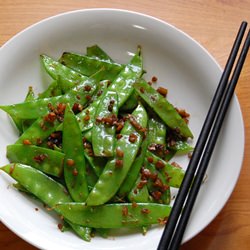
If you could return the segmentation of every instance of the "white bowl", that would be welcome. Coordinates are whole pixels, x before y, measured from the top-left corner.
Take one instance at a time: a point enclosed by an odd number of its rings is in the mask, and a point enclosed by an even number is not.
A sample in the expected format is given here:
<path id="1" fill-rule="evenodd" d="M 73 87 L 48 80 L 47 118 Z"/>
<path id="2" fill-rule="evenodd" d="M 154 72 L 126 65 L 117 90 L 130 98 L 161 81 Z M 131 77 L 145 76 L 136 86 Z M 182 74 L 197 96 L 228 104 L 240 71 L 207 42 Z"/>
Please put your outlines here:
<path id="1" fill-rule="evenodd" d="M 168 98 L 175 105 L 186 109 L 191 115 L 190 127 L 195 136 L 194 143 L 198 136 L 212 97 L 221 74 L 221 69 L 209 53 L 190 37 L 176 28 L 158 19 L 145 15 L 129 11 L 109 9 L 90 9 L 66 13 L 46 19 L 26 29 L 15 36 L 0 49 L 0 104 L 7 104 L 16 103 L 22 101 L 29 86 L 32 85 L 37 93 L 45 88 L 45 72 L 40 68 L 39 55 L 45 53 L 57 59 L 63 51 L 71 51 L 84 53 L 87 46 L 98 44 L 116 61 L 122 63 L 127 63 L 136 49 L 137 45 L 141 45 L 148 79 L 156 75 L 160 85 L 165 85 L 169 90 Z M 0 171 L 0 217 L 3 223 L 18 235 L 35 246 L 42 249 L 129 249 L 156 249 L 163 229 L 159 227 L 150 230 L 145 237 L 138 233 L 128 234 L 122 234 L 106 239 L 95 237 L 90 243 L 86 243 L 70 232 L 61 233 L 57 227 L 57 217 L 46 211 L 41 204 L 19 193 L 9 185 L 13 181 L 5 174 Z M 210 223 L 223 207 L 230 195 L 236 183 L 240 172 L 244 149 L 244 128 L 240 108 L 236 97 L 234 96 L 232 103 L 210 164 L 207 181 L 203 184 L 182 242 L 187 241 L 198 233 Z M 16 140 L 18 134 L 5 113 L 0 111 L 0 161 L 2 165 L 8 162 L 5 155 L 6 145 L 11 144 Z M 184 167 L 187 167 L 187 156 L 176 160 Z M 38 207 L 38 212 L 34 209 Z"/>

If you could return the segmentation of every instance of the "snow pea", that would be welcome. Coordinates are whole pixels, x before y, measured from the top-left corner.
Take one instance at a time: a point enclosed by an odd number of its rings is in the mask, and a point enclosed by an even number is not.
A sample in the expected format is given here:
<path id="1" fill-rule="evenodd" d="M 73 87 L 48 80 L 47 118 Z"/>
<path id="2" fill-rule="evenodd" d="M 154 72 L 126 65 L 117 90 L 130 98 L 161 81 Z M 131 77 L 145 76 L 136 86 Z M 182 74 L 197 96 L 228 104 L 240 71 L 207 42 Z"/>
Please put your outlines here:
<path id="1" fill-rule="evenodd" d="M 144 162 L 145 158 L 145 156 L 148 144 L 148 140 L 147 138 L 143 140 L 140 150 L 140 153 L 136 158 L 130 170 L 127 175 L 120 188 L 118 194 L 120 197 L 124 197 L 131 191 L 137 180 L 140 172 L 140 170 Z"/>
<path id="2" fill-rule="evenodd" d="M 55 80 L 61 79 L 60 80 L 60 82 L 61 90 L 65 93 L 70 89 L 74 87 L 87 80 L 88 78 L 89 77 L 83 75 L 78 72 L 75 71 L 46 55 L 42 55 L 40 56 L 42 64 L 47 73 Z"/>
<path id="3" fill-rule="evenodd" d="M 152 197 L 154 202 L 166 204 L 170 204 L 171 199 L 169 183 L 168 184 L 168 179 L 159 171 L 157 170 L 155 165 L 147 161 L 146 160 L 146 164 L 145 168 L 150 171 L 151 175 L 156 176 L 156 178 L 154 179 L 150 178 L 147 180 L 147 184 L 148 190 Z"/>
<path id="4" fill-rule="evenodd" d="M 116 141 L 116 149 L 114 157 L 108 161 L 95 186 L 87 198 L 86 203 L 89 206 L 95 206 L 103 204 L 111 199 L 116 193 L 119 189 L 126 176 L 132 165 L 142 142 L 143 134 L 140 132 L 131 124 L 129 118 L 120 133 L 122 137 Z M 132 116 L 141 127 L 145 128 L 147 125 L 147 119 L 148 121 L 147 113 L 143 106 L 140 103 L 132 114 Z"/>
<path id="5" fill-rule="evenodd" d="M 193 138 L 193 135 L 188 126 L 184 120 L 179 114 L 176 110 L 174 106 L 170 103 L 160 94 L 151 86 L 144 80 L 142 78 L 141 80 L 136 82 L 134 85 L 134 87 L 137 92 L 140 96 L 157 114 L 166 124 L 169 127 L 177 132 L 182 136 L 188 138 L 188 137 Z"/>
<path id="6" fill-rule="evenodd" d="M 89 57 L 100 59 L 110 62 L 114 62 L 114 61 L 102 48 L 97 45 L 94 45 L 86 48 L 87 52 L 86 55 Z"/>
<path id="7" fill-rule="evenodd" d="M 15 143 L 16 144 L 21 144 L 27 142 L 28 144 L 37 145 L 41 145 L 44 140 L 53 132 L 54 132 L 61 122 L 62 121 L 60 121 L 56 119 L 53 123 L 49 122 L 46 122 L 45 119 L 46 116 L 43 116 L 39 118 L 34 122 L 33 122 L 31 126 L 26 130 L 24 132 L 18 139 Z"/>
<path id="8" fill-rule="evenodd" d="M 130 203 L 116 204 L 108 204 L 95 207 L 91 207 L 87 206 L 83 203 L 61 203 L 56 205 L 56 209 L 66 218 L 74 223 L 85 226 L 97 228 L 113 228 L 134 227 L 138 227 L 155 224 L 158 224 L 166 219 L 169 215 L 171 210 L 170 206 L 162 204 L 150 203 L 138 203 L 134 204 Z"/>
<path id="9" fill-rule="evenodd" d="M 42 115 L 46 114 L 49 110 L 48 104 L 49 105 L 54 107 L 60 103 L 69 103 L 72 107 L 74 103 L 79 103 L 82 105 L 86 104 L 89 100 L 89 97 L 93 95 L 96 89 L 96 83 L 95 79 L 89 78 L 83 82 L 69 91 L 64 95 L 47 98 L 41 99 L 36 99 L 32 101 L 15 104 L 12 105 L 0 106 L 0 108 L 9 114 L 17 117 L 21 119 L 35 119 Z"/>
<path id="10" fill-rule="evenodd" d="M 40 200 L 52 208 L 57 212 L 60 213 L 55 206 L 57 203 L 64 202 L 72 202 L 71 198 L 65 187 L 46 175 L 40 171 L 27 165 L 14 163 L 13 164 L 9 164 L 2 167 L 0 169 L 7 173 L 29 192 L 36 196 Z M 72 229 L 83 239 L 90 242 L 90 229 L 71 222 Z"/>
<path id="11" fill-rule="evenodd" d="M 147 150 L 146 155 L 147 159 L 150 160 L 155 166 L 156 164 L 160 165 L 159 171 L 163 174 L 168 181 L 168 184 L 169 186 L 179 188 L 183 179 L 185 172 L 182 168 L 177 167 L 168 163 L 159 157 Z"/>
<path id="12" fill-rule="evenodd" d="M 96 109 L 95 118 L 96 116 L 96 121 L 93 126 L 92 131 L 92 143 L 93 151 L 95 156 L 109 157 L 113 156 L 115 144 L 114 143 L 115 139 L 116 127 L 112 119 L 117 119 L 118 111 L 118 106 L 117 93 L 113 91 L 107 91 L 100 100 L 99 104 Z M 111 120 L 107 123 L 106 120 Z"/>
<path id="13" fill-rule="evenodd" d="M 51 178 L 47 176 L 47 175 L 36 169 L 27 165 L 17 163 L 13 163 L 4 166 L 0 168 L 0 169 L 4 171 L 8 174 L 18 182 L 26 189 L 48 205 L 48 206 L 53 207 L 55 203 L 64 202 L 71 202 L 72 200 L 70 196 L 64 186 L 55 181 Z"/>
<path id="14" fill-rule="evenodd" d="M 95 58 L 82 55 L 73 53 L 66 52 L 65 51 L 59 60 L 59 62 L 62 64 L 81 74 L 86 76 L 90 76 L 98 71 L 103 68 L 105 68 L 105 72 L 103 75 L 103 79 L 107 79 L 111 81 L 113 81 L 116 77 L 123 67 L 123 66 L 117 63 L 112 62 L 98 58 Z"/>
<path id="15" fill-rule="evenodd" d="M 130 202 L 142 203 L 146 202 L 144 203 L 150 202 L 150 199 L 148 190 L 147 185 L 145 185 L 141 188 L 138 188 L 138 185 L 140 185 L 141 179 L 141 175 L 139 175 L 135 183 L 133 188 L 130 191 L 128 195 L 128 198 Z"/>
<path id="16" fill-rule="evenodd" d="M 116 91 L 118 95 L 118 103 L 119 109 L 126 102 L 133 92 L 134 91 L 133 84 L 141 77 L 144 72 L 143 69 L 143 65 L 141 51 L 140 47 L 138 47 L 138 49 L 137 53 L 133 56 L 131 60 L 119 74 L 115 80 L 113 81 L 109 87 L 109 90 L 114 91 Z"/>
<path id="17" fill-rule="evenodd" d="M 170 150 L 174 150 L 177 155 L 185 154 L 189 153 L 193 151 L 193 147 L 185 141 L 175 141 L 174 145 L 170 145 L 168 146 Z"/>
<path id="18" fill-rule="evenodd" d="M 165 124 L 159 119 L 153 117 L 149 119 L 148 130 L 148 136 L 149 144 L 153 143 L 154 144 L 160 144 L 166 146 L 166 140 L 167 128 Z"/>
<path id="19" fill-rule="evenodd" d="M 63 93 L 61 89 L 59 83 L 58 85 L 58 80 L 53 80 L 49 85 L 46 90 L 38 94 L 38 98 L 41 99 L 48 98 L 50 97 L 62 95 Z"/>
<path id="20" fill-rule="evenodd" d="M 14 144 L 12 145 L 8 145 L 7 148 L 7 157 L 10 161 L 11 162 L 15 163 L 16 162 L 34 167 L 45 173 L 55 176 L 59 177 L 61 176 L 63 172 L 63 168 L 64 154 L 57 151 L 36 146 L 32 145 Z"/>
<path id="21" fill-rule="evenodd" d="M 107 162 L 107 158 L 103 157 L 94 157 L 93 154 L 92 145 L 89 143 L 85 142 L 85 144 L 84 153 L 85 157 L 94 171 L 95 173 L 98 177 L 100 176 Z"/>
<path id="22" fill-rule="evenodd" d="M 88 195 L 88 187 L 86 177 L 86 168 L 84 155 L 84 151 L 81 132 L 77 121 L 74 114 L 68 104 L 65 111 L 63 126 L 63 152 L 65 153 L 64 168 L 64 178 L 68 189 L 71 196 L 74 201 L 85 201 Z"/>

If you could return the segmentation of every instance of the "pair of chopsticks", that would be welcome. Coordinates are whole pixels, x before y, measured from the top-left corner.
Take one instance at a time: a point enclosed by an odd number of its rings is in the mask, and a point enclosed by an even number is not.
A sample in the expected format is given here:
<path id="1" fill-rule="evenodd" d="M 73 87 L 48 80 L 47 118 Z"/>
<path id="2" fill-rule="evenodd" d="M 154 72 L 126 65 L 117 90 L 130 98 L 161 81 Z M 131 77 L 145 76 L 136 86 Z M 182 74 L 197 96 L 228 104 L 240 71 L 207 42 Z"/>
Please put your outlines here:
<path id="1" fill-rule="evenodd" d="M 249 30 L 235 67 L 233 73 L 231 73 L 239 50 L 241 46 L 242 40 L 247 26 L 247 22 L 242 22 L 229 57 L 212 101 L 207 115 L 198 139 L 191 159 L 188 166 L 182 183 L 178 193 L 171 212 L 165 227 L 164 231 L 157 249 L 160 250 L 174 250 L 179 249 L 189 218 L 201 185 L 207 168 L 217 139 L 227 110 L 228 108 L 241 72 L 245 59 L 247 55 L 250 43 L 250 30 Z"/>

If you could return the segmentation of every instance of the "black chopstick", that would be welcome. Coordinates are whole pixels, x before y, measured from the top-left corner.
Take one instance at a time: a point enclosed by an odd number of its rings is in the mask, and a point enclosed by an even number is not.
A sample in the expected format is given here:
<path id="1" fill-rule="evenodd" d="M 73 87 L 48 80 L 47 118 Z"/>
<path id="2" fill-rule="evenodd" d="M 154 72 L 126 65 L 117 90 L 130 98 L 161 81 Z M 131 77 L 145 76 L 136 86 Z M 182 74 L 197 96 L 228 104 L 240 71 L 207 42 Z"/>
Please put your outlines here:
<path id="1" fill-rule="evenodd" d="M 160 242 L 158 246 L 158 250 L 166 249 L 178 249 L 179 244 L 182 238 L 185 228 L 180 232 L 176 230 L 177 222 L 181 213 L 185 201 L 187 196 L 196 171 L 202 154 L 207 155 L 207 153 L 203 153 L 204 148 L 207 142 L 207 139 L 209 135 L 219 108 L 220 107 L 222 98 L 225 92 L 229 77 L 235 61 L 247 24 L 246 22 L 242 22 L 242 23 L 235 41 L 231 52 L 224 71 L 214 96 L 207 115 L 197 142 L 191 159 L 187 169 L 181 186 L 175 201 L 173 208 L 169 217 L 162 236 Z M 177 238 L 174 248 L 172 248 L 170 244 L 175 237 Z M 247 41 L 244 46 L 247 47 Z M 242 66 L 244 61 L 241 60 Z M 193 195 L 195 198 L 198 194 Z M 240 75 L 239 71 L 236 75 Z M 185 213 L 190 214 L 190 211 Z M 201 181 L 201 182 L 203 178 L 202 176 Z"/>

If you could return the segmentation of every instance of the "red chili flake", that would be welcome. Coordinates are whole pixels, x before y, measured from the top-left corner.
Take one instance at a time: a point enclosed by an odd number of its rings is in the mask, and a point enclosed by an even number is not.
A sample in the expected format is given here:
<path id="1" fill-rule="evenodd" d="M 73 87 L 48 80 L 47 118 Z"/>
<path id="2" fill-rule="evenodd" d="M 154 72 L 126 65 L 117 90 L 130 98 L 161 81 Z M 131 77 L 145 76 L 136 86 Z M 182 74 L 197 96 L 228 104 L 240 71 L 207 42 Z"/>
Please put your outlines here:
<path id="1" fill-rule="evenodd" d="M 166 97 L 168 92 L 168 90 L 166 88 L 162 87 L 158 87 L 157 90 L 157 92 L 163 96 L 164 97 Z"/>
<path id="2" fill-rule="evenodd" d="M 56 112 L 57 110 L 57 114 L 61 115 L 65 113 L 64 112 L 66 108 L 66 104 L 64 103 L 59 103 L 57 106 Z"/>
<path id="3" fill-rule="evenodd" d="M 45 154 L 40 154 L 38 155 L 33 158 L 34 160 L 35 161 L 40 164 L 41 163 L 49 156 Z"/>
<path id="4" fill-rule="evenodd" d="M 122 215 L 124 216 L 128 216 L 128 207 L 126 206 L 125 205 L 122 209 Z"/>
<path id="5" fill-rule="evenodd" d="M 134 208 L 138 207 L 138 204 L 136 202 L 132 202 L 132 208 Z"/>
<path id="6" fill-rule="evenodd" d="M 161 169 L 164 168 L 165 164 L 162 162 L 164 161 L 158 160 L 155 165 L 157 169 Z"/>
<path id="7" fill-rule="evenodd" d="M 161 225 L 165 225 L 167 221 L 168 218 L 166 217 L 162 218 L 159 218 L 157 219 L 159 224 Z"/>
<path id="8" fill-rule="evenodd" d="M 59 223 L 58 225 L 58 229 L 62 231 L 63 227 L 63 224 Z"/>
<path id="9" fill-rule="evenodd" d="M 163 187 L 163 183 L 160 178 L 158 178 L 154 181 L 153 186 L 155 187 L 162 188 Z"/>
<path id="10" fill-rule="evenodd" d="M 178 168 L 183 168 L 176 162 L 172 162 L 171 165 Z"/>
<path id="11" fill-rule="evenodd" d="M 156 190 L 157 191 L 153 191 L 151 194 L 154 199 L 158 201 L 158 199 L 159 201 L 162 195 L 162 193 L 160 191 Z"/>
<path id="12" fill-rule="evenodd" d="M 24 139 L 23 142 L 24 145 L 32 145 L 31 141 L 28 139 Z"/>
<path id="13" fill-rule="evenodd" d="M 75 165 L 75 161 L 72 159 L 67 159 L 66 164 L 71 167 Z"/>
<path id="14" fill-rule="evenodd" d="M 11 164 L 10 169 L 10 174 L 11 176 L 15 168 L 16 164 Z"/>
<path id="15" fill-rule="evenodd" d="M 183 109 L 181 109 L 175 108 L 178 113 L 179 113 L 182 118 L 186 118 L 190 117 L 190 114 L 188 113 Z"/>
<path id="16" fill-rule="evenodd" d="M 76 114 L 82 111 L 83 110 L 83 106 L 82 105 L 78 103 L 74 103 L 73 107 L 72 108 L 72 109 L 74 113 L 75 114 Z"/>
<path id="17" fill-rule="evenodd" d="M 137 140 L 137 136 L 133 133 L 132 132 L 129 136 L 129 140 L 131 143 L 135 143 Z"/>
<path id="18" fill-rule="evenodd" d="M 140 87 L 140 92 L 143 93 L 145 92 L 145 89 L 142 87 Z"/>
<path id="19" fill-rule="evenodd" d="M 97 123 L 101 123 L 102 122 L 102 118 L 100 117 L 96 117 L 96 121 Z"/>
<path id="20" fill-rule="evenodd" d="M 141 168 L 141 179 L 149 179 L 151 175 L 152 174 L 150 170 L 146 168 Z"/>
<path id="21" fill-rule="evenodd" d="M 153 181 L 154 181 L 158 178 L 158 174 L 157 173 L 153 173 L 150 175 L 150 179 Z"/>
<path id="22" fill-rule="evenodd" d="M 155 76 L 153 76 L 151 80 L 153 81 L 151 82 L 157 82 L 158 78 Z"/>
<path id="23" fill-rule="evenodd" d="M 146 208 L 142 208 L 141 211 L 142 214 L 149 214 L 150 212 L 150 210 Z"/>
<path id="24" fill-rule="evenodd" d="M 147 180 L 141 180 L 137 185 L 138 190 L 139 189 L 141 189 L 147 184 Z"/>
<path id="25" fill-rule="evenodd" d="M 92 96 L 90 95 L 86 95 L 86 98 L 89 102 L 92 98 Z"/>
<path id="26" fill-rule="evenodd" d="M 52 123 L 56 120 L 57 116 L 54 112 L 52 112 L 48 113 L 45 117 L 44 115 L 44 121 L 51 123 Z"/>
<path id="27" fill-rule="evenodd" d="M 151 81 L 150 81 L 148 81 L 148 85 L 150 85 L 151 87 L 152 83 Z"/>
<path id="28" fill-rule="evenodd" d="M 115 165 L 117 168 L 121 168 L 123 165 L 123 160 L 119 159 L 116 159 L 115 164 Z"/>
<path id="29" fill-rule="evenodd" d="M 90 85 L 86 85 L 85 87 L 84 85 L 84 90 L 89 92 L 91 90 L 91 86 Z"/>
<path id="30" fill-rule="evenodd" d="M 83 119 L 85 121 L 89 121 L 90 119 L 90 115 L 86 115 Z"/>
<path id="31" fill-rule="evenodd" d="M 147 161 L 150 163 L 153 163 L 153 157 L 149 156 L 151 157 L 147 157 Z"/>
<path id="32" fill-rule="evenodd" d="M 104 91 L 100 90 L 97 92 L 97 96 L 101 96 L 103 92 Z"/>
<path id="33" fill-rule="evenodd" d="M 78 175 L 78 171 L 75 167 L 72 172 L 73 175 L 76 176 Z"/>
<path id="34" fill-rule="evenodd" d="M 122 134 L 117 134 L 116 137 L 118 140 L 122 138 L 123 137 Z"/>
<path id="35" fill-rule="evenodd" d="M 121 158 L 124 156 L 124 153 L 121 149 L 117 148 L 116 149 L 116 155 Z"/>

